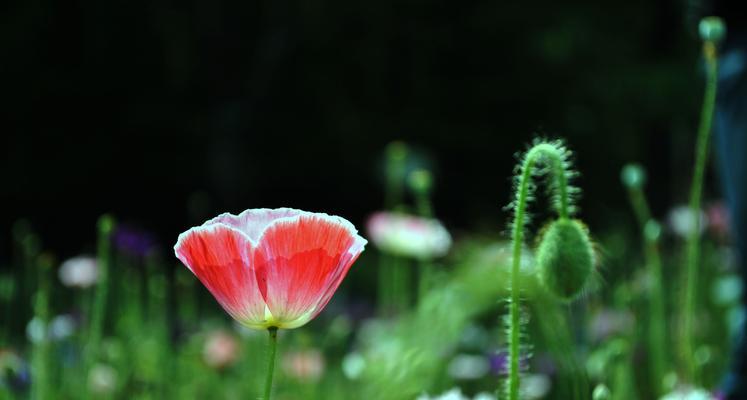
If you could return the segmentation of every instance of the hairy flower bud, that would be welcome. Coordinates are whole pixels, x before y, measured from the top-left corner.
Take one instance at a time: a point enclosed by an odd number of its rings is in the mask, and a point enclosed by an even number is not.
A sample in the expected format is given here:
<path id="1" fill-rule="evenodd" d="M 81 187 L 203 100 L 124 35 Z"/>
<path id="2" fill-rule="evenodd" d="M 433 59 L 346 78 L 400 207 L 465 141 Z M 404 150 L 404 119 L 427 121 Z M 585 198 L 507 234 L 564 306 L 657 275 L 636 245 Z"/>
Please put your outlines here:
<path id="1" fill-rule="evenodd" d="M 552 222 L 545 231 L 538 246 L 536 257 L 540 280 L 549 292 L 561 299 L 570 300 L 578 296 L 586 286 L 591 276 L 595 262 L 595 258 L 592 243 L 587 229 L 584 224 L 577 220 L 565 219 L 559 219 Z"/>

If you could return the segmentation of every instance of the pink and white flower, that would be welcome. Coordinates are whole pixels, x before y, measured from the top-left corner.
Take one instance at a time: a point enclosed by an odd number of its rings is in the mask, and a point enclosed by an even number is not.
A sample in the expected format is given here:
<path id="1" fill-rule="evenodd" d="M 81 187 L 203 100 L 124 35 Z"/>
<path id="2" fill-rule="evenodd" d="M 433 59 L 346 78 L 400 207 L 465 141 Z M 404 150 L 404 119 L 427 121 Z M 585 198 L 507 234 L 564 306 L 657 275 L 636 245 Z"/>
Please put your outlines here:
<path id="1" fill-rule="evenodd" d="M 422 218 L 399 213 L 383 212 L 377 212 L 370 217 L 367 226 L 371 239 L 380 250 L 391 254 L 422 259 L 429 259 L 445 255 L 451 247 L 452 241 L 450 234 L 438 220 Z"/>
<path id="2" fill-rule="evenodd" d="M 273 209 L 249 209 L 238 215 L 224 213 L 181 234 L 174 248 L 176 255 L 208 289 L 228 314 L 245 326 L 257 329 L 265 329 L 274 327 L 288 329 L 302 326 L 318 315 L 324 308 L 363 249 L 367 241 L 358 235 L 354 226 L 343 218 L 320 213 L 314 213 L 288 208 Z"/>

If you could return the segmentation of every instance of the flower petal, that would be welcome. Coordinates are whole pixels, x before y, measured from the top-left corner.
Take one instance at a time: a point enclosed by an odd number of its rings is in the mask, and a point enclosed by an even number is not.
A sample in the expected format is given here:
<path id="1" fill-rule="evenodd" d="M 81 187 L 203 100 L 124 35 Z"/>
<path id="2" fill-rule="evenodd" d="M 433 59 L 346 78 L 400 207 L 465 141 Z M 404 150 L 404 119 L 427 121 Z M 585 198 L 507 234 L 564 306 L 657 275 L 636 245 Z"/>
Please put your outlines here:
<path id="1" fill-rule="evenodd" d="M 247 236 L 238 230 L 220 223 L 214 223 L 190 229 L 181 234 L 174 248 L 176 255 L 194 274 L 212 294 L 225 310 L 235 319 L 245 325 L 252 327 L 262 327 L 265 322 L 265 311 L 266 307 L 257 285 L 256 275 L 250 263 L 251 244 Z"/>
<path id="2" fill-rule="evenodd" d="M 339 285 L 354 261 L 363 249 L 366 241 L 358 235 L 352 224 L 342 218 L 314 213 L 304 213 L 296 217 L 278 219 L 265 230 L 254 253 L 253 258 L 260 290 L 278 327 L 285 328 L 294 328 L 306 323 L 321 311 Z"/>
<path id="3" fill-rule="evenodd" d="M 281 218 L 294 217 L 305 212 L 290 208 L 264 209 L 248 209 L 242 212 L 238 215 L 234 215 L 230 213 L 224 213 L 205 222 L 203 226 L 211 225 L 217 223 L 221 223 L 236 229 L 242 232 L 249 237 L 252 242 L 256 244 L 265 229 L 274 221 Z"/>

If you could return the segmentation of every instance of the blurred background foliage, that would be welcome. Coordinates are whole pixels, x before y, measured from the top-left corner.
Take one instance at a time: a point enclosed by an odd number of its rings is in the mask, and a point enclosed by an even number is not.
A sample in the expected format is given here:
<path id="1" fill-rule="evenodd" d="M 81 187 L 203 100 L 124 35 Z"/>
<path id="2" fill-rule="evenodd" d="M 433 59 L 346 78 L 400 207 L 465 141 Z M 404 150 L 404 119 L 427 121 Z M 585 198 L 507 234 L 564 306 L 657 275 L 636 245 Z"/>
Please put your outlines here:
<path id="1" fill-rule="evenodd" d="M 701 91 L 697 40 L 679 1 L 558 2 L 539 0 L 525 2 L 475 1 L 464 3 L 405 1 L 351 3 L 342 1 L 302 2 L 60 2 L 33 0 L 3 6 L 0 46 L 4 53 L 0 73 L 5 98 L 0 200 L 10 212 L 1 214 L 0 226 L 7 227 L 20 216 L 30 218 L 50 247 L 60 252 L 77 252 L 98 215 L 106 211 L 155 231 L 168 246 L 178 232 L 218 211 L 284 205 L 336 213 L 358 222 L 381 204 L 379 158 L 385 143 L 400 138 L 423 152 L 436 171 L 435 203 L 438 213 L 451 227 L 493 229 L 506 221 L 501 207 L 508 202 L 514 156 L 535 134 L 565 137 L 577 153 L 585 194 L 581 204 L 588 222 L 596 229 L 626 222 L 624 192 L 615 178 L 624 162 L 639 161 L 648 166 L 654 207 L 658 212 L 673 200 L 684 199 L 694 132 Z M 2 259 L 8 252 L 8 228 L 2 230 Z"/>
<path id="2" fill-rule="evenodd" d="M 656 386 L 645 363 L 646 297 L 651 283 L 643 267 L 640 234 L 618 174 L 625 163 L 639 161 L 648 170 L 647 190 L 654 216 L 662 220 L 672 206 L 686 201 L 702 87 L 699 41 L 692 32 L 702 6 L 674 1 L 473 1 L 461 4 L 410 0 L 383 2 L 122 2 L 32 0 L 5 5 L 0 20 L 0 76 L 4 97 L 0 168 L 0 299 L 4 306 L 0 338 L 5 394 L 45 398 L 29 389 L 39 365 L 48 365 L 46 381 L 60 398 L 75 398 L 87 391 L 105 398 L 245 398 L 255 396 L 263 378 L 264 337 L 233 326 L 206 291 L 170 253 L 177 234 L 223 211 L 285 206 L 342 215 L 364 232 L 364 220 L 385 203 L 385 147 L 395 139 L 408 144 L 408 171 L 421 166 L 434 174 L 433 209 L 456 240 L 453 252 L 433 264 L 437 270 L 433 289 L 393 318 L 376 316 L 377 267 L 393 261 L 369 246 L 325 312 L 307 327 L 282 334 L 277 398 L 406 398 L 460 388 L 466 393 L 494 392 L 505 375 L 505 339 L 501 319 L 505 312 L 507 253 L 505 244 L 514 157 L 536 136 L 563 137 L 576 154 L 581 213 L 597 241 L 602 262 L 597 281 L 579 305 L 561 306 L 537 291 L 528 265 L 525 280 L 526 369 L 553 383 L 539 398 L 583 398 L 599 383 L 609 384 L 616 399 L 653 398 Z M 700 282 L 699 365 L 704 370 L 701 385 L 715 387 L 728 360 L 728 337 L 743 316 L 728 240 L 711 233 L 704 246 L 703 278 Z M 110 287 L 97 357 L 86 360 L 93 289 L 65 289 L 59 279 L 60 262 L 78 254 L 97 254 L 96 218 L 109 212 L 118 220 L 111 240 Z M 667 309 L 677 309 L 680 238 L 669 224 L 662 239 Z M 41 340 L 64 314 L 73 333 Z M 717 181 L 709 170 L 705 205 L 719 198 Z M 539 211 L 529 231 L 536 232 L 548 216 Z M 667 390 L 681 384 L 670 374 Z"/>

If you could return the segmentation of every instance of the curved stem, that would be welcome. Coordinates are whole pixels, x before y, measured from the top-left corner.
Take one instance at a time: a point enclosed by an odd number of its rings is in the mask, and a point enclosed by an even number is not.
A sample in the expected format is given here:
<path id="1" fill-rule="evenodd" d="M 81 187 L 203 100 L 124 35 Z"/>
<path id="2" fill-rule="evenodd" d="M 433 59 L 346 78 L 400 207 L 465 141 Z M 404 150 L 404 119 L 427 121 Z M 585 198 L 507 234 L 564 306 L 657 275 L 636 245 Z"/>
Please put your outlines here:
<path id="1" fill-rule="evenodd" d="M 270 400 L 271 393 L 277 348 L 277 326 L 268 328 L 269 337 L 268 360 L 268 364 L 267 375 L 264 392 L 263 400 Z"/>
<path id="2" fill-rule="evenodd" d="M 686 288 L 685 311 L 683 317 L 683 333 L 684 337 L 682 353 L 689 378 L 697 384 L 697 367 L 693 356 L 694 350 L 694 342 L 693 322 L 696 298 L 696 285 L 698 277 L 697 265 L 699 257 L 700 211 L 705 165 L 708 153 L 708 141 L 710 134 L 715 105 L 717 89 L 717 54 L 715 42 L 705 41 L 703 51 L 705 57 L 707 74 L 705 91 L 696 146 L 696 157 L 695 166 L 689 201 L 690 214 L 694 220 L 692 229 L 689 233 L 686 249 Z"/>
<path id="3" fill-rule="evenodd" d="M 549 160 L 552 177 L 555 181 L 554 189 L 558 198 L 557 211 L 560 218 L 564 219 L 569 217 L 569 195 L 564 158 L 564 150 L 557 145 L 542 142 L 532 147 L 527 153 L 522 163 L 514 207 L 514 219 L 512 229 L 512 266 L 511 270 L 509 336 L 509 400 L 518 400 L 519 396 L 520 321 L 519 298 L 519 280 L 521 257 L 524 231 L 526 207 L 530 199 L 530 186 L 535 166 L 538 161 Z"/>

